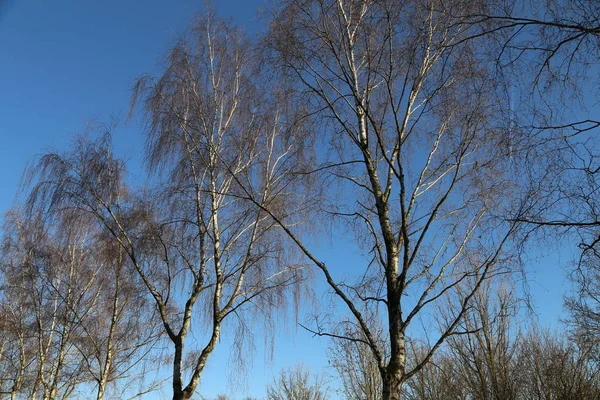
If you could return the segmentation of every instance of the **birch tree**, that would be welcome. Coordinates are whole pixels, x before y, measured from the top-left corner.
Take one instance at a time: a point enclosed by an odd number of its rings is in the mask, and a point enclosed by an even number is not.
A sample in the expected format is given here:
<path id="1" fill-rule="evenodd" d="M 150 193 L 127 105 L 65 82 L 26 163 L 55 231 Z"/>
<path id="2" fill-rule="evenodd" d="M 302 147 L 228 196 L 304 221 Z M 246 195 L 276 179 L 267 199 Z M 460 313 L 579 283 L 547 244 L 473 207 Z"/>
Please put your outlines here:
<path id="1" fill-rule="evenodd" d="M 74 227 L 61 226 L 62 233 L 54 233 L 38 219 L 24 219 L 13 213 L 5 227 L 9 228 L 4 243 L 4 254 L 6 262 L 3 269 L 3 276 L 8 295 L 5 306 L 23 313 L 16 317 L 28 325 L 21 340 L 27 341 L 34 350 L 30 360 L 30 385 L 20 387 L 12 396 L 25 394 L 32 399 L 41 398 L 51 400 L 69 397 L 75 388 L 85 380 L 81 367 L 82 359 L 74 343 L 80 334 L 78 322 L 86 317 L 93 306 L 95 275 L 86 260 L 87 252 L 82 246 L 87 237 Z M 25 371 L 22 364 L 21 376 Z"/>
<path id="2" fill-rule="evenodd" d="M 266 107 L 275 103 L 263 97 L 254 78 L 252 46 L 236 28 L 208 13 L 199 17 L 185 37 L 171 51 L 161 77 L 141 77 L 134 90 L 134 106 L 141 103 L 147 119 L 146 156 L 150 179 L 156 186 L 146 189 L 129 187 L 125 181 L 125 164 L 113 155 L 110 134 L 95 140 L 81 139 L 69 153 L 44 155 L 31 177 L 34 188 L 29 203 L 32 208 L 41 207 L 55 212 L 65 207 L 74 208 L 92 217 L 127 256 L 160 318 L 162 331 L 172 347 L 172 399 L 189 399 L 194 396 L 207 362 L 226 329 L 235 340 L 252 339 L 248 321 L 254 316 L 264 323 L 265 332 L 269 331 L 272 313 L 276 308 L 288 304 L 285 289 L 295 287 L 302 281 L 302 265 L 287 259 L 286 238 L 265 212 L 240 198 L 239 181 L 258 196 L 260 204 L 272 206 L 285 203 L 290 191 L 273 191 L 279 167 L 285 157 L 273 150 L 291 151 L 282 138 L 289 137 L 287 125 L 280 121 L 280 114 Z M 270 163 L 257 163 L 258 158 L 269 159 Z"/>
<path id="3" fill-rule="evenodd" d="M 519 224 L 515 220 L 527 203 L 515 173 L 520 149 L 526 138 L 517 132 L 507 134 L 509 126 L 502 121 L 506 106 L 503 83 L 491 74 L 492 65 L 485 62 L 485 43 L 460 39 L 473 36 L 457 10 L 484 12 L 489 2 L 285 0 L 272 15 L 267 53 L 289 84 L 314 124 L 313 143 L 323 149 L 317 152 L 316 167 L 302 172 L 315 178 L 328 188 L 320 207 L 324 219 L 344 222 L 356 232 L 356 246 L 366 254 L 362 265 L 356 265 L 360 279 L 353 284 L 335 277 L 335 262 L 324 263 L 311 249 L 282 213 L 263 206 L 318 269 L 333 292 L 349 310 L 362 337 L 341 337 L 325 327 L 314 327 L 315 334 L 364 343 L 377 361 L 384 400 L 401 398 L 403 384 L 425 366 L 446 338 L 463 333 L 460 325 L 483 281 L 510 270 L 512 253 L 507 247 Z M 432 345 L 410 368 L 406 361 L 408 337 L 415 334 L 415 322 L 424 318 Z M 381 310 L 388 339 L 383 346 L 379 344 L 362 309 Z M 247 196 L 257 205 L 256 196 Z"/>
<path id="4" fill-rule="evenodd" d="M 3 286 L 2 310 L 6 313 L 5 328 L 7 348 L 2 351 L 8 364 L 3 374 L 11 385 L 2 392 L 10 394 L 11 398 L 51 399 L 70 398 L 82 384 L 91 384 L 97 387 L 95 398 L 103 399 L 108 386 L 130 374 L 129 370 L 139 362 L 154 339 L 151 313 L 123 268 L 123 261 L 111 253 L 91 225 L 75 217 L 71 212 L 63 210 L 59 218 L 43 218 L 39 215 L 28 215 L 21 209 L 16 208 L 7 215 L 7 221 L 4 226 L 2 278 Z"/>
<path id="5" fill-rule="evenodd" d="M 35 349 L 30 338 L 30 326 L 31 316 L 26 311 L 27 305 L 26 296 L 18 296 L 13 286 L 4 280 L 0 305 L 0 315 L 2 319 L 0 326 L 0 369 L 2 373 L 0 380 L 0 398 L 14 400 L 30 383 L 31 366 L 34 362 Z"/>
<path id="6" fill-rule="evenodd" d="M 155 368 L 149 355 L 159 337 L 158 320 L 145 296 L 140 284 L 122 249 L 105 235 L 101 235 L 94 241 L 99 253 L 95 256 L 100 265 L 98 269 L 102 272 L 98 276 L 93 289 L 96 293 L 95 305 L 89 310 L 84 310 L 88 317 L 82 318 L 82 311 L 76 311 L 81 334 L 75 343 L 83 359 L 82 368 L 86 376 L 86 381 L 91 381 L 96 387 L 96 399 L 101 400 L 108 396 L 110 385 L 116 388 L 138 378 L 144 373 L 138 369 L 151 370 Z M 152 389 L 154 382 L 144 382 L 144 391 Z"/>

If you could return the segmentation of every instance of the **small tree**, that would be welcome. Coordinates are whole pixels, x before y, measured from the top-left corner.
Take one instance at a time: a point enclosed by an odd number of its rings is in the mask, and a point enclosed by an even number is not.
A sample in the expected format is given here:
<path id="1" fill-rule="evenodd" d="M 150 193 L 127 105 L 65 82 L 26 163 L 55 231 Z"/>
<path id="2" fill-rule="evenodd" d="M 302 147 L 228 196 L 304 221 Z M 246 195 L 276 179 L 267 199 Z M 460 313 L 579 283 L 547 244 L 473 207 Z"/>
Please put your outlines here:
<path id="1" fill-rule="evenodd" d="M 93 226 L 74 216 L 70 210 L 63 211 L 58 218 L 43 218 L 38 214 L 28 215 L 21 210 L 16 209 L 8 214 L 4 228 L 2 276 L 3 296 L 0 306 L 7 312 L 4 329 L 12 349 L 3 352 L 10 367 L 6 369 L 5 376 L 13 384 L 3 392 L 16 396 L 50 399 L 68 398 L 81 383 L 97 385 L 96 399 L 103 399 L 109 384 L 132 375 L 130 371 L 146 353 L 154 339 L 152 314 L 137 288 L 129 281 L 132 276 L 123 269 L 122 259 L 108 249 Z"/>
<path id="2" fill-rule="evenodd" d="M 27 306 L 28 302 L 24 294 L 18 295 L 13 285 L 3 279 L 3 286 L 0 297 L 0 370 L 3 374 L 0 378 L 0 399 L 8 398 L 15 400 L 19 394 L 30 389 L 32 368 L 35 357 L 35 346 L 31 339 L 31 315 Z M 4 277 L 4 267 L 0 276 Z"/>
<path id="3" fill-rule="evenodd" d="M 519 373 L 523 375 L 524 386 L 522 392 L 523 397 L 529 399 L 572 399 L 593 400 L 600 399 L 600 365 L 590 357 L 590 343 L 586 343 L 583 347 L 574 342 L 568 341 L 565 337 L 551 332 L 533 329 L 529 332 L 519 347 Z"/>
<path id="4" fill-rule="evenodd" d="M 282 370 L 279 377 L 275 379 L 273 383 L 267 387 L 267 400 L 326 400 L 328 390 L 322 377 L 318 376 L 313 376 L 301 365 L 297 365 L 294 369 Z"/>
<path id="5" fill-rule="evenodd" d="M 83 368 L 84 357 L 77 349 L 76 343 L 81 334 L 81 322 L 91 314 L 97 299 L 97 264 L 91 262 L 90 253 L 86 248 L 90 238 L 89 231 L 77 225 L 70 225 L 64 220 L 56 224 L 50 224 L 39 218 L 23 218 L 22 214 L 12 212 L 4 227 L 5 233 L 3 251 L 4 260 L 3 273 L 6 306 L 24 314 L 18 317 L 27 327 L 25 339 L 34 351 L 28 371 L 30 384 L 21 388 L 19 395 L 25 394 L 32 399 L 42 398 L 52 400 L 69 396 L 78 385 L 86 380 Z"/>
<path id="6" fill-rule="evenodd" d="M 460 363 L 460 359 L 454 357 L 445 348 L 435 354 L 430 362 L 425 366 L 407 382 L 404 395 L 409 400 L 463 400 L 469 398 L 471 393 L 463 378 L 464 369 Z M 420 343 L 416 343 L 411 346 L 411 353 L 409 353 L 409 360 L 413 359 L 418 360 L 431 349 L 426 344 Z M 472 398 L 479 399 L 477 396 Z"/>
<path id="7" fill-rule="evenodd" d="M 521 333 L 516 327 L 515 321 L 518 310 L 518 304 L 512 291 L 506 285 L 500 285 L 495 290 L 488 285 L 477 294 L 471 310 L 462 322 L 462 328 L 467 334 L 453 337 L 448 343 L 450 356 L 455 361 L 461 383 L 474 398 L 481 399 L 496 399 L 517 400 L 519 396 L 520 385 L 523 379 L 519 373 L 517 365 L 518 349 L 518 344 L 521 339 Z"/>
<path id="8" fill-rule="evenodd" d="M 341 323 L 336 331 L 336 335 L 343 339 L 331 341 L 328 353 L 329 363 L 335 370 L 340 379 L 341 387 L 340 393 L 347 399 L 376 400 L 381 399 L 381 378 L 377 362 L 365 341 L 364 336 L 351 320 Z M 373 330 L 379 339 L 384 337 L 383 329 L 373 326 Z M 378 324 L 378 318 L 374 316 L 370 319 L 372 325 Z M 382 338 L 378 341 L 383 342 Z"/>

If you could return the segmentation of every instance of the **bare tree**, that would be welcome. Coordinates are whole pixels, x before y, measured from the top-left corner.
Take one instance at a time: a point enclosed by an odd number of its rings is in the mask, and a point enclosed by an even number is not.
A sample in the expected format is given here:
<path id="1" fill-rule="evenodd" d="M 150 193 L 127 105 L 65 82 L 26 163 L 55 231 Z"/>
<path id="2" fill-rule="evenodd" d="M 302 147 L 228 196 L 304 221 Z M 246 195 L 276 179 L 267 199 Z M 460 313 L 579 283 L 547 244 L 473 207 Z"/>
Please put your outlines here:
<path id="1" fill-rule="evenodd" d="M 66 224 L 51 226 L 45 225 L 38 219 L 24 219 L 14 212 L 5 227 L 4 255 L 7 260 L 3 276 L 5 284 L 9 290 L 6 307 L 18 308 L 23 314 L 19 319 L 28 321 L 26 341 L 31 341 L 35 350 L 32 361 L 32 383 L 28 389 L 28 398 L 56 399 L 68 397 L 77 385 L 85 380 L 81 369 L 82 359 L 74 344 L 80 333 L 79 321 L 86 318 L 95 301 L 95 292 L 93 287 L 97 273 L 87 257 L 89 252 L 85 248 L 89 238 L 86 232 Z"/>
<path id="2" fill-rule="evenodd" d="M 411 378 L 407 384 L 407 398 L 412 399 L 462 399 L 466 398 L 482 400 L 517 399 L 521 398 L 522 378 L 517 360 L 519 356 L 518 351 L 522 337 L 517 327 L 517 302 L 512 291 L 507 288 L 506 282 L 492 285 L 489 280 L 476 295 L 470 309 L 461 322 L 461 329 L 469 334 L 453 336 L 447 342 L 445 347 L 433 357 L 431 362 Z M 413 346 L 414 356 L 411 352 L 410 360 L 418 360 L 423 353 L 427 352 L 430 345 L 423 343 Z"/>
<path id="3" fill-rule="evenodd" d="M 436 353 L 431 362 L 418 372 L 407 384 L 407 398 L 416 400 L 469 399 L 477 400 L 496 399 L 534 399 L 539 400 L 562 399 L 597 399 L 600 394 L 598 390 L 598 380 L 599 366 L 593 355 L 593 349 L 596 344 L 584 343 L 583 346 L 571 340 L 562 332 L 553 333 L 542 329 L 535 323 L 530 322 L 526 330 L 510 336 L 512 329 L 506 325 L 505 316 L 488 326 L 484 326 L 471 335 L 465 335 L 456 340 L 451 340 L 450 347 Z M 487 332 L 504 329 L 498 342 L 493 338 L 486 339 Z M 510 349 L 508 355 L 505 349 Z"/>
<path id="4" fill-rule="evenodd" d="M 188 399 L 194 396 L 207 361 L 220 339 L 224 326 L 238 339 L 249 339 L 249 317 L 256 316 L 268 326 L 273 309 L 286 304 L 285 289 L 297 285 L 302 279 L 302 265 L 286 260 L 285 238 L 276 225 L 264 212 L 240 198 L 239 182 L 244 182 L 260 199 L 260 204 L 272 206 L 284 202 L 289 192 L 272 190 L 281 158 L 266 164 L 256 162 L 286 134 L 277 114 L 266 110 L 253 80 L 251 46 L 236 28 L 209 13 L 199 17 L 187 37 L 173 48 L 162 76 L 158 78 L 144 77 L 135 85 L 134 104 L 141 99 L 148 117 L 147 160 L 155 187 L 147 190 L 136 189 L 137 193 L 125 184 L 125 165 L 113 156 L 109 134 L 96 141 L 81 139 L 73 150 L 64 154 L 46 154 L 32 171 L 33 191 L 28 205 L 33 209 L 45 209 L 55 213 L 65 208 L 74 209 L 93 218 L 126 255 L 155 306 L 164 333 L 172 345 L 172 379 L 173 399 Z M 193 330 L 194 341 L 188 340 Z"/>
<path id="5" fill-rule="evenodd" d="M 311 377 L 311 375 L 302 365 L 298 365 L 293 369 L 283 370 L 278 378 L 272 384 L 267 387 L 267 400 L 323 400 L 327 399 L 327 388 L 322 377 L 318 376 Z"/>
<path id="6" fill-rule="evenodd" d="M 590 137 L 576 138 L 570 139 L 568 144 L 560 156 L 559 163 L 560 167 L 544 179 L 551 182 L 547 186 L 546 194 L 531 212 L 520 219 L 529 225 L 532 231 L 539 231 L 542 237 L 568 240 L 568 245 L 579 246 L 579 254 L 569 267 L 569 277 L 574 286 L 573 291 L 565 297 L 565 305 L 570 313 L 569 320 L 576 336 L 581 340 L 585 337 L 594 342 L 600 333 L 600 303 L 598 299 L 599 288 L 598 283 L 599 266 L 600 222 L 599 214 L 600 206 L 597 195 L 600 188 L 597 143 L 591 134 Z"/>
<path id="7" fill-rule="evenodd" d="M 520 103 L 531 105 L 523 110 L 519 123 L 530 129 L 537 130 L 538 134 L 558 138 L 562 143 L 552 154 L 554 167 L 532 172 L 538 182 L 543 182 L 544 194 L 521 220 L 535 230 L 543 232 L 541 236 L 565 237 L 574 238 L 582 251 L 575 268 L 570 275 L 575 287 L 574 294 L 566 298 L 566 305 L 570 312 L 576 335 L 591 338 L 598 335 L 597 266 L 597 245 L 600 241 L 597 194 L 599 173 L 597 132 L 600 122 L 592 111 L 598 97 L 596 70 L 600 54 L 600 3 L 594 0 L 571 1 L 555 0 L 544 0 L 529 2 L 505 2 L 503 7 L 496 7 L 488 13 L 473 14 L 468 21 L 482 28 L 476 35 L 490 35 L 501 33 L 505 35 L 500 41 L 501 59 L 517 70 L 514 80 L 522 85 Z"/>
<path id="8" fill-rule="evenodd" d="M 542 0 L 540 1 L 508 1 L 500 2 L 488 9 L 486 13 L 473 13 L 468 15 L 467 23 L 479 25 L 480 31 L 476 32 L 477 36 L 498 33 L 508 33 L 501 45 L 502 52 L 511 51 L 517 59 L 523 57 L 530 63 L 529 68 L 534 74 L 534 81 L 543 85 L 554 82 L 561 82 L 575 88 L 580 85 L 576 78 L 584 78 L 586 73 L 596 63 L 600 54 L 597 40 L 600 35 L 600 6 L 593 0 L 570 1 L 566 0 Z M 469 10 L 456 10 L 462 15 L 467 16 Z M 540 87 L 541 92 L 549 88 Z"/>
<path id="9" fill-rule="evenodd" d="M 459 39 L 473 36 L 453 11 L 464 9 L 482 11 L 489 2 L 440 1 L 412 2 L 379 1 L 287 0 L 274 12 L 267 46 L 270 54 L 314 123 L 313 143 L 330 149 L 317 152 L 318 165 L 309 170 L 287 172 L 312 176 L 329 189 L 319 208 L 328 221 L 343 221 L 356 231 L 357 245 L 367 253 L 356 284 L 335 279 L 335 270 L 312 253 L 285 214 L 261 204 L 250 192 L 248 198 L 270 214 L 321 272 L 332 290 L 348 308 L 362 336 L 342 339 L 357 341 L 367 346 L 378 364 L 384 400 L 401 398 L 402 384 L 423 368 L 446 339 L 462 331 L 459 326 L 484 280 L 508 271 L 512 254 L 504 251 L 518 224 L 515 218 L 522 204 L 516 195 L 515 162 L 522 139 L 517 135 L 507 139 L 501 119 L 504 103 L 497 94 L 505 89 L 490 75 L 481 50 L 484 44 Z M 450 295 L 452 304 L 436 327 L 437 335 L 428 351 L 408 369 L 406 361 L 407 341 L 415 320 L 429 314 Z M 387 340 L 383 346 L 377 342 L 371 325 L 361 310 L 378 308 L 383 307 Z M 313 331 L 322 336 L 340 336 L 318 325 Z"/>
<path id="10" fill-rule="evenodd" d="M 507 286 L 501 285 L 495 290 L 488 285 L 485 289 L 478 293 L 473 304 L 473 308 L 467 315 L 463 321 L 463 329 L 471 334 L 452 338 L 449 342 L 450 351 L 457 362 L 463 384 L 469 391 L 474 398 L 485 400 L 500 399 L 518 399 L 521 380 L 516 364 L 520 332 L 516 329 L 515 321 L 518 309 L 518 305 L 513 293 Z"/>
<path id="11" fill-rule="evenodd" d="M 405 398 L 411 400 L 462 400 L 468 398 L 471 394 L 463 378 L 460 360 L 453 357 L 446 349 L 442 349 L 434 354 L 429 363 L 426 365 L 407 382 L 405 388 Z M 431 350 L 429 346 L 421 342 L 411 344 L 409 356 L 409 362 L 420 359 Z M 478 399 L 476 396 L 472 399 Z"/>
<path id="12" fill-rule="evenodd" d="M 139 376 L 136 372 L 142 363 L 151 364 L 147 356 L 159 338 L 157 326 L 158 320 L 145 296 L 140 283 L 132 268 L 128 265 L 126 255 L 117 244 L 102 236 L 95 242 L 99 252 L 96 259 L 101 262 L 102 270 L 94 289 L 98 291 L 98 296 L 92 310 L 86 310 L 90 315 L 86 318 L 80 318 L 81 311 L 76 311 L 82 333 L 75 343 L 84 359 L 83 368 L 97 386 L 96 400 L 100 400 L 105 397 L 109 385 L 125 379 L 131 380 Z"/>
<path id="13" fill-rule="evenodd" d="M 54 399 L 70 397 L 81 383 L 95 383 L 97 387 L 96 399 L 103 399 L 108 384 L 125 377 L 141 358 L 154 336 L 151 331 L 141 329 L 152 323 L 151 313 L 145 312 L 147 308 L 125 273 L 113 275 L 111 269 L 119 261 L 102 244 L 92 227 L 65 210 L 58 219 L 44 219 L 37 215 L 28 216 L 21 210 L 16 209 L 8 214 L 4 229 L 2 277 L 4 297 L 1 304 L 6 314 L 6 335 L 12 349 L 3 352 L 12 368 L 6 368 L 5 375 L 11 383 L 10 397 Z M 115 287 L 127 290 L 115 293 Z"/>
<path id="14" fill-rule="evenodd" d="M 519 370 L 523 377 L 524 387 L 521 393 L 524 398 L 531 399 L 575 399 L 594 400 L 600 398 L 599 375 L 600 371 L 598 363 L 589 357 L 590 343 L 586 343 L 582 348 L 573 342 L 569 342 L 565 337 L 546 331 L 532 329 L 519 347 L 520 361 Z"/>
<path id="15" fill-rule="evenodd" d="M 18 295 L 15 287 L 8 282 L 3 279 L 2 297 L 0 301 L 0 370 L 3 374 L 0 378 L 0 398 L 14 400 L 24 389 L 28 385 L 35 352 L 32 341 L 30 339 L 31 332 L 29 324 L 31 320 L 27 308 L 26 296 Z"/>
<path id="16" fill-rule="evenodd" d="M 584 345 L 592 345 L 597 342 L 600 335 L 600 260 L 598 252 L 597 245 L 590 246 L 582 244 L 584 250 L 577 267 L 571 274 L 571 278 L 575 285 L 575 289 L 573 293 L 565 298 L 565 302 L 566 306 L 570 313 L 569 323 L 573 329 L 574 337 Z M 586 233 L 582 239 L 587 240 L 590 236 Z"/>
<path id="17" fill-rule="evenodd" d="M 341 338 L 350 338 L 354 340 L 333 340 L 329 348 L 328 355 L 329 363 L 336 371 L 340 379 L 341 387 L 340 393 L 347 399 L 376 400 L 381 399 L 381 393 L 382 387 L 378 364 L 368 346 L 364 343 L 365 339 L 361 330 L 351 320 L 341 323 L 335 334 Z M 378 324 L 378 318 L 372 316 L 370 325 L 381 346 L 385 342 L 382 338 L 384 334 L 381 328 L 377 329 L 374 325 Z"/>

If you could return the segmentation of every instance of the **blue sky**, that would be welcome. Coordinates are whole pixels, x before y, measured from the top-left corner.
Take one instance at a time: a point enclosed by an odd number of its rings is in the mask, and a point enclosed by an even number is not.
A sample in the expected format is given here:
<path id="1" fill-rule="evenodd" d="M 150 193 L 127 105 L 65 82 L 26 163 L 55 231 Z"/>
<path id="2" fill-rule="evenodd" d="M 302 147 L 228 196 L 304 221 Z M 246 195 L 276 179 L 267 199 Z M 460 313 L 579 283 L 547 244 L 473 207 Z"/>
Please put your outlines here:
<path id="1" fill-rule="evenodd" d="M 111 0 L 99 2 L 58 1 L 52 2 L 37 0 L 27 2 L 17 0 L 5 3 L 0 20 L 0 134 L 3 140 L 0 149 L 0 209 L 5 211 L 9 207 L 18 184 L 21 171 L 31 156 L 51 148 L 62 148 L 73 135 L 82 131 L 90 120 L 106 121 L 114 116 L 123 121 L 127 115 L 131 87 L 134 79 L 144 73 L 157 73 L 161 56 L 165 53 L 203 3 L 199 1 L 180 0 L 174 1 L 121 1 Z M 218 12 L 223 16 L 232 18 L 252 31 L 260 28 L 255 15 L 263 0 L 220 0 L 215 3 Z M 123 154 L 136 158 L 142 133 L 134 121 L 129 124 L 121 123 L 116 140 Z"/>
<path id="2" fill-rule="evenodd" d="M 143 143 L 140 120 L 126 121 L 133 80 L 144 73 L 159 74 L 160 60 L 202 5 L 202 1 L 171 0 L 127 1 L 15 1 L 4 3 L 0 15 L 0 179 L 0 214 L 6 212 L 13 202 L 23 170 L 36 155 L 51 149 L 62 149 L 92 121 L 107 121 L 114 117 L 120 121 L 115 138 L 118 153 L 130 160 L 130 172 L 139 178 L 140 153 Z M 302 360 L 317 371 L 326 363 L 325 354 L 326 344 L 303 331 L 296 331 L 291 317 L 288 326 L 278 334 L 276 357 L 272 363 L 264 355 L 262 333 L 256 332 L 256 354 L 245 383 L 233 394 L 263 396 L 265 385 L 281 367 L 291 366 Z M 224 339 L 211 359 L 201 382 L 200 393 L 209 398 L 235 390 L 239 378 L 228 383 L 226 378 L 235 374 L 235 369 L 228 368 L 230 344 Z M 261 29 L 256 13 L 264 0 L 220 0 L 213 3 L 222 17 L 231 17 L 251 33 Z M 152 395 L 145 398 L 154 399 L 162 396 Z"/>
<path id="3" fill-rule="evenodd" d="M 113 117 L 121 120 L 115 136 L 118 153 L 131 160 L 130 167 L 133 176 L 141 176 L 138 169 L 142 147 L 142 131 L 139 120 L 126 121 L 133 80 L 144 73 L 157 74 L 160 70 L 160 59 L 201 6 L 201 1 L 172 0 L 120 1 L 69 1 L 16 0 L 5 3 L 0 18 L 0 181 L 0 213 L 4 213 L 10 206 L 17 191 L 21 175 L 28 161 L 45 150 L 65 148 L 73 136 L 83 131 L 90 120 L 107 121 Z M 261 333 L 256 334 L 256 354 L 246 382 L 247 386 L 234 393 L 238 396 L 245 394 L 262 397 L 265 385 L 281 367 L 291 367 L 301 360 L 317 372 L 326 365 L 326 343 L 301 330 L 296 331 L 291 317 L 289 327 L 279 333 L 274 362 L 264 362 Z M 536 300 L 542 321 L 554 320 L 562 307 L 562 294 L 566 287 L 561 266 L 568 264 L 568 256 L 551 255 L 532 262 L 529 285 Z M 235 371 L 228 367 L 229 345 L 225 339 L 215 352 L 203 377 L 199 392 L 209 398 L 221 393 L 229 393 L 236 386 L 225 379 Z M 267 0 L 214 0 L 215 6 L 221 16 L 232 18 L 252 33 L 262 29 L 255 12 Z M 339 257 L 350 249 L 337 248 L 337 254 L 322 247 L 323 259 L 347 261 L 356 255 Z M 300 316 L 301 321 L 309 310 L 303 310 Z"/>

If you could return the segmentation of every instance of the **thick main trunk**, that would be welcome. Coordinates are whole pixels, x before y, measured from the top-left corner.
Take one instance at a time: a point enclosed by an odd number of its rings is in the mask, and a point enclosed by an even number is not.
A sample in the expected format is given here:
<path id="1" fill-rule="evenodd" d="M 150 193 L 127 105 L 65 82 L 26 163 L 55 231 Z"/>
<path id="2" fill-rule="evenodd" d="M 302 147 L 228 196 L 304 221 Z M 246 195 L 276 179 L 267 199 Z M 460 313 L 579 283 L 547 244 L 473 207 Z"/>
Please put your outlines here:
<path id="1" fill-rule="evenodd" d="M 180 390 L 182 391 L 174 392 L 173 396 L 173 400 L 187 400 L 191 399 L 192 395 L 188 392 L 184 390 Z"/>
<path id="2" fill-rule="evenodd" d="M 388 372 L 383 379 L 383 392 L 382 394 L 383 400 L 401 400 L 402 396 L 401 392 L 403 380 L 402 374 L 403 373 L 399 370 L 392 372 Z"/>
<path id="3" fill-rule="evenodd" d="M 195 391 L 195 385 L 192 389 L 186 388 L 185 389 L 183 384 L 182 367 L 183 355 L 185 338 L 180 335 L 174 339 L 175 351 L 173 369 L 173 400 L 187 400 L 191 399 Z"/>
<path id="4" fill-rule="evenodd" d="M 405 376 L 406 362 L 406 352 L 405 329 L 401 316 L 400 299 L 401 294 L 393 279 L 388 279 L 388 297 L 389 301 L 388 310 L 388 317 L 390 341 L 390 356 L 388 364 L 385 369 L 385 373 L 383 377 L 383 400 L 400 400 L 402 396 L 401 391 Z"/>
<path id="5" fill-rule="evenodd" d="M 391 329 L 390 332 L 391 338 L 391 349 L 390 360 L 387 365 L 383 374 L 382 379 L 383 386 L 382 391 L 383 400 L 399 400 L 402 398 L 401 391 L 404 381 L 405 365 L 406 360 L 405 339 L 403 332 Z M 391 326 L 392 328 L 398 324 L 392 323 Z"/>
<path id="6" fill-rule="evenodd" d="M 97 394 L 97 400 L 103 400 L 104 396 L 105 388 L 104 383 L 100 383 Z"/>
<path id="7" fill-rule="evenodd" d="M 182 372 L 181 368 L 182 364 L 183 348 L 183 340 L 180 335 L 173 340 L 175 348 L 175 351 L 173 363 L 173 400 L 185 400 L 182 381 Z"/>

